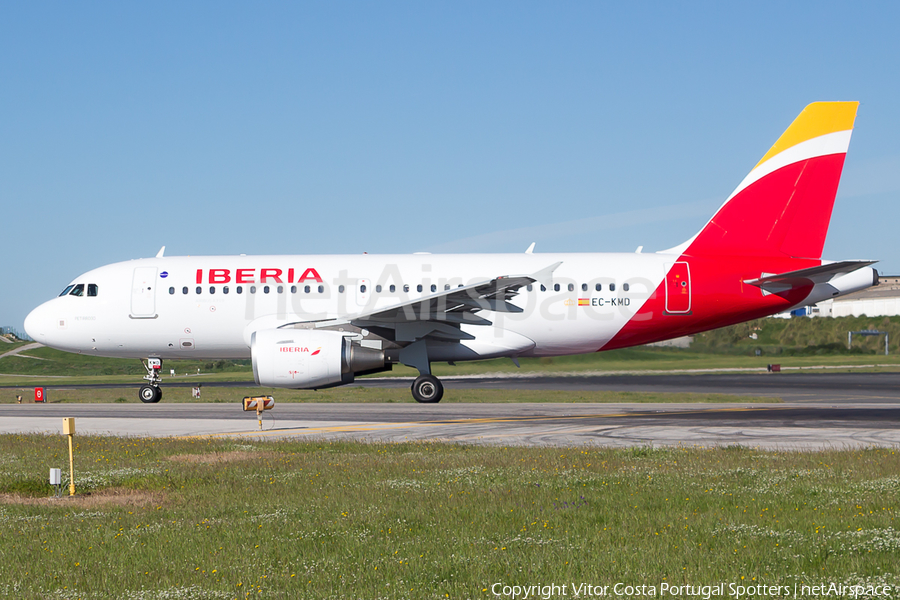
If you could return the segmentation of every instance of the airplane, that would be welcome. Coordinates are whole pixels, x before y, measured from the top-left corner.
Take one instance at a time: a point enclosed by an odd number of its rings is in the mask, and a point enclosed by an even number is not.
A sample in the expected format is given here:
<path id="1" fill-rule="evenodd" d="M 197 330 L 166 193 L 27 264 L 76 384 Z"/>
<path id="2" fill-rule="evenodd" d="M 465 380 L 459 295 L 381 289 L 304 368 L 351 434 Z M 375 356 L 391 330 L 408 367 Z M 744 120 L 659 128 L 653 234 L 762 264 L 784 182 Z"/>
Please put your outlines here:
<path id="1" fill-rule="evenodd" d="M 155 257 L 111 264 L 79 275 L 55 298 L 32 310 L 24 324 L 33 340 L 60 350 L 98 356 L 140 358 L 147 372 L 138 396 L 145 403 L 160 402 L 163 359 L 251 359 L 255 382 L 260 386 L 295 389 L 318 389 L 348 384 L 357 376 L 390 370 L 397 363 L 419 371 L 410 389 L 416 402 L 437 403 L 443 396 L 443 383 L 430 372 L 432 363 L 496 358 L 545 357 L 611 350 L 680 337 L 786 311 L 877 285 L 878 274 L 869 260 L 826 261 L 821 256 L 859 102 L 815 102 L 804 109 L 696 236 L 671 249 L 648 253 L 535 253 L 533 244 L 525 253 L 505 254 L 318 255 L 166 257 L 164 246 Z"/>

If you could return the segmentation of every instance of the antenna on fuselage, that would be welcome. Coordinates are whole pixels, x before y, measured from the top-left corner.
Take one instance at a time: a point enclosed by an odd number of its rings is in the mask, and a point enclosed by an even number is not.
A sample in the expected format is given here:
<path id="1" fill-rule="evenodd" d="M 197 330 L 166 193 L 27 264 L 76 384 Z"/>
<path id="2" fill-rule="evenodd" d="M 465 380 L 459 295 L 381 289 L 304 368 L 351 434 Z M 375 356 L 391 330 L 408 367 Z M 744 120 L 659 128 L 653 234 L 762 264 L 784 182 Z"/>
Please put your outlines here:
<path id="1" fill-rule="evenodd" d="M 164 257 L 164 254 L 166 246 L 164 245 L 163 245 L 156 255 L 156 258 L 160 258 Z"/>

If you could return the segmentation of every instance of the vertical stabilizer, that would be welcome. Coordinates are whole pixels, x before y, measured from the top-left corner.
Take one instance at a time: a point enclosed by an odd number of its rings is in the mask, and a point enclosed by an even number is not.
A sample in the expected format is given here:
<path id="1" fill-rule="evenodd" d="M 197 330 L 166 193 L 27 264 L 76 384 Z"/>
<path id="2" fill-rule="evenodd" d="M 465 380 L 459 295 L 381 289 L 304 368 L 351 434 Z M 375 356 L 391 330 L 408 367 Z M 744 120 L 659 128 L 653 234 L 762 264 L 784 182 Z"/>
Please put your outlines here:
<path id="1" fill-rule="evenodd" d="M 751 171 L 697 236 L 674 251 L 683 251 L 688 256 L 745 255 L 820 259 L 859 102 L 816 102 L 807 106 Z"/>

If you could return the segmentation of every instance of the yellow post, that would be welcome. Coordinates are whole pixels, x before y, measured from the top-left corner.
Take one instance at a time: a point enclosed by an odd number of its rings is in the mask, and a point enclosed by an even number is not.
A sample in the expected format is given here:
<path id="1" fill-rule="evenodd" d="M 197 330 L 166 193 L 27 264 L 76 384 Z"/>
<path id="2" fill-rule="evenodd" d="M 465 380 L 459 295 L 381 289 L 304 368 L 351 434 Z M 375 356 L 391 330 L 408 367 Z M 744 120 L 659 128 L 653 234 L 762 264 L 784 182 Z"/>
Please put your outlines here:
<path id="1" fill-rule="evenodd" d="M 74 462 L 74 448 L 75 418 L 63 418 L 63 433 L 68 436 L 69 457 L 70 467 L 70 496 L 75 496 Z"/>

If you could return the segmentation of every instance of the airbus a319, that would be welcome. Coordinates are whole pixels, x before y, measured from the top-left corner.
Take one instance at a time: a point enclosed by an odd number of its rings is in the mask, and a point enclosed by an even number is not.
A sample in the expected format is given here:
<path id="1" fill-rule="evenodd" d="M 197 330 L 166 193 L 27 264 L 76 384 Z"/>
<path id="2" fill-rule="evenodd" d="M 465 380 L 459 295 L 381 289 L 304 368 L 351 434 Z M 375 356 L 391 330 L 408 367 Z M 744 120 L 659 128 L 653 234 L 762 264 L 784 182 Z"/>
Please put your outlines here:
<path id="1" fill-rule="evenodd" d="M 696 236 L 674 248 L 654 253 L 557 253 L 481 254 L 234 256 L 167 257 L 162 250 L 156 257 L 107 265 L 77 276 L 58 296 L 30 312 L 24 326 L 31 338 L 53 348 L 89 355 L 142 358 L 148 373 L 138 395 L 143 402 L 158 402 L 162 396 L 160 371 L 164 359 L 251 359 L 255 382 L 263 387 L 317 389 L 351 383 L 356 376 L 390 370 L 394 364 L 409 365 L 420 372 L 412 384 L 412 396 L 422 404 L 441 401 L 443 383 L 431 373 L 431 364 L 502 357 L 543 357 L 595 352 L 666 340 L 769 315 L 867 288 L 878 281 L 870 260 L 822 261 L 823 247 L 858 106 L 857 102 L 819 102 L 807 106 Z"/>

